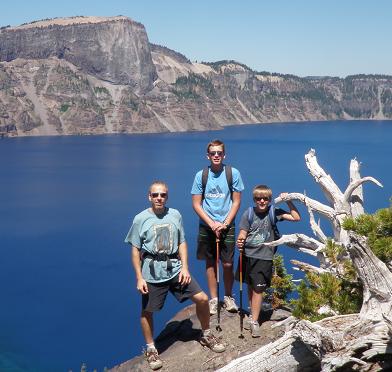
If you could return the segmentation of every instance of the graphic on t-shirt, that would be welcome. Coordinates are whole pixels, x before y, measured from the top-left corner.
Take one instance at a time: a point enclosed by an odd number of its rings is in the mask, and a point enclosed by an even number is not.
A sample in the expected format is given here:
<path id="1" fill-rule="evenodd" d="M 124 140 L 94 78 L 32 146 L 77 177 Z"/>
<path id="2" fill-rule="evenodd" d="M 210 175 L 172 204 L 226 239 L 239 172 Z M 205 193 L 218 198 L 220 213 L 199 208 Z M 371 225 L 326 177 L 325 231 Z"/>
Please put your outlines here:
<path id="1" fill-rule="evenodd" d="M 206 197 L 211 198 L 224 198 L 225 196 L 225 195 L 222 191 L 219 185 L 215 186 L 217 187 L 212 188 L 210 192 L 205 194 Z"/>
<path id="2" fill-rule="evenodd" d="M 160 225 L 155 225 L 153 226 L 154 232 L 155 237 L 154 250 L 157 253 L 165 253 L 169 255 L 172 250 L 173 244 L 173 238 L 171 226 L 170 224 L 164 224 Z"/>
<path id="3" fill-rule="evenodd" d="M 258 221 L 256 221 L 252 224 L 252 228 L 253 234 L 249 234 L 248 237 L 247 241 L 247 245 L 252 246 L 258 246 L 261 244 L 270 240 L 270 226 L 267 218 Z"/>

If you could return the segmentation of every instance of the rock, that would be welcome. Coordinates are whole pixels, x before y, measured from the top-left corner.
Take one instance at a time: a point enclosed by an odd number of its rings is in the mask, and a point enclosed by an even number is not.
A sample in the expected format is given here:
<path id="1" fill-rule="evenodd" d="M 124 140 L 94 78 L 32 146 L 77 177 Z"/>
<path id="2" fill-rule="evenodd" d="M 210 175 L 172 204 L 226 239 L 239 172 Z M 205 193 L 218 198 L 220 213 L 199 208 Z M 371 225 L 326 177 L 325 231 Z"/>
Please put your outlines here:
<path id="1" fill-rule="evenodd" d="M 249 331 L 243 330 L 244 339 L 239 338 L 240 332 L 240 321 L 239 314 L 234 314 L 221 310 L 221 324 L 222 332 L 215 331 L 217 319 L 216 315 L 211 317 L 211 328 L 216 336 L 220 337 L 226 345 L 226 351 L 220 354 L 215 353 L 201 346 L 197 340 L 200 334 L 200 324 L 195 313 L 195 305 L 190 305 L 182 310 L 172 319 L 168 322 L 165 328 L 155 340 L 156 345 L 163 362 L 161 371 L 174 372 L 212 370 L 222 367 L 234 359 L 252 352 L 262 346 L 275 340 L 282 334 L 282 330 L 277 327 L 272 330 L 271 326 L 276 323 L 273 318 L 283 319 L 285 315 L 290 316 L 289 312 L 281 310 L 264 312 L 260 315 L 262 336 L 258 338 L 252 338 Z M 148 367 L 143 356 L 138 356 L 108 370 L 112 372 L 147 371 Z"/>

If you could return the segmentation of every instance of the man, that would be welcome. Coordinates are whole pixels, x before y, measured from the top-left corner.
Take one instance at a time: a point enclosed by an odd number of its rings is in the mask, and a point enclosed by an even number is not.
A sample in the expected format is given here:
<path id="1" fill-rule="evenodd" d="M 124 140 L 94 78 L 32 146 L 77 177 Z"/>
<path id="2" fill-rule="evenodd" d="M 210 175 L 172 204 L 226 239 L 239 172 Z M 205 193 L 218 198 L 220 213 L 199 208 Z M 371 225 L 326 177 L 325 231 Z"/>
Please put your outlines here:
<path id="1" fill-rule="evenodd" d="M 215 352 L 223 352 L 226 348 L 211 332 L 209 323 L 210 319 L 207 295 L 203 292 L 198 284 L 191 276 L 188 269 L 187 254 L 187 249 L 181 215 L 177 210 L 165 206 L 168 199 L 168 187 L 163 181 L 154 181 L 150 187 L 148 196 L 151 207 L 136 215 L 132 225 L 124 241 L 132 245 L 132 262 L 136 274 L 137 288 L 142 295 L 141 327 L 147 345 L 145 355 L 151 369 L 155 370 L 161 368 L 163 364 L 154 345 L 153 334 L 153 312 L 159 310 L 163 307 L 167 293 L 170 291 L 180 303 L 190 298 L 196 305 L 196 313 L 201 325 L 202 333 L 199 343 Z"/>
<path id="2" fill-rule="evenodd" d="M 220 259 L 223 267 L 223 278 L 225 290 L 224 303 L 227 311 L 236 312 L 238 308 L 232 296 L 232 290 L 234 278 L 233 271 L 233 263 L 235 243 L 235 231 L 234 220 L 240 206 L 241 192 L 244 188 L 239 170 L 224 165 L 223 161 L 225 157 L 225 144 L 219 140 L 214 140 L 207 145 L 207 157 L 211 163 L 208 169 L 208 174 L 202 170 L 197 173 L 191 190 L 193 207 L 200 219 L 198 240 L 197 259 L 206 261 L 206 272 L 208 285 L 211 298 L 209 305 L 211 315 L 216 314 L 218 303 L 216 268 L 217 241 L 219 240 Z M 231 169 L 231 177 L 227 176 Z"/>

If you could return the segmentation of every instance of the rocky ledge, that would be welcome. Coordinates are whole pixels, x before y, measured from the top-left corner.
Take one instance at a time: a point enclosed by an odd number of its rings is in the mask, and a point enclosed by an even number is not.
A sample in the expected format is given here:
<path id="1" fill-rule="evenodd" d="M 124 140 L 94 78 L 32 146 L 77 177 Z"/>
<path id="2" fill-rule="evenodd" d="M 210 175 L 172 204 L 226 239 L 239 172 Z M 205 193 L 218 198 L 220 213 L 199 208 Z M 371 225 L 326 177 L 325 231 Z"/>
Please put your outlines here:
<path id="1" fill-rule="evenodd" d="M 251 353 L 264 345 L 274 341 L 282 335 L 283 331 L 280 327 L 271 328 L 273 325 L 291 315 L 287 310 L 263 311 L 260 318 L 262 335 L 260 338 L 252 338 L 249 331 L 243 330 L 244 338 L 239 338 L 240 332 L 240 321 L 239 314 L 233 314 L 222 310 L 221 317 L 221 324 L 222 332 L 215 331 L 216 321 L 216 316 L 211 317 L 211 326 L 216 336 L 220 337 L 226 346 L 226 351 L 219 354 L 202 347 L 197 340 L 200 334 L 200 324 L 195 313 L 195 305 L 190 305 L 178 313 L 174 318 L 170 320 L 155 341 L 163 363 L 162 372 L 205 371 L 212 371 L 222 367 L 238 357 Z M 150 370 L 142 355 L 141 355 L 112 368 L 109 372 L 140 372 Z"/>

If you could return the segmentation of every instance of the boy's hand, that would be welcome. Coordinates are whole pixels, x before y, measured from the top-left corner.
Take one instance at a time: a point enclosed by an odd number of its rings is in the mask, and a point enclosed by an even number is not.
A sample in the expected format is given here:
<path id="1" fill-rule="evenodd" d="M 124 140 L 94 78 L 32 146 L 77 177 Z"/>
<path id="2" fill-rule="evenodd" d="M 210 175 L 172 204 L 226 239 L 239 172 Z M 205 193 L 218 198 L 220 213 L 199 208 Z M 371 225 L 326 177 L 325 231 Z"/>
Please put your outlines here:
<path id="1" fill-rule="evenodd" d="M 284 200 L 288 195 L 288 193 L 286 192 L 282 192 L 282 194 L 281 192 L 279 196 Z"/>
<path id="2" fill-rule="evenodd" d="M 237 245 L 239 249 L 242 249 L 244 245 L 245 239 L 241 238 L 238 238 L 237 241 Z"/>

